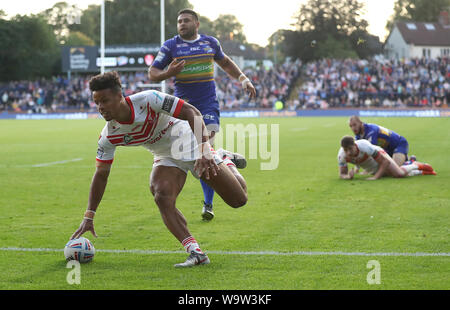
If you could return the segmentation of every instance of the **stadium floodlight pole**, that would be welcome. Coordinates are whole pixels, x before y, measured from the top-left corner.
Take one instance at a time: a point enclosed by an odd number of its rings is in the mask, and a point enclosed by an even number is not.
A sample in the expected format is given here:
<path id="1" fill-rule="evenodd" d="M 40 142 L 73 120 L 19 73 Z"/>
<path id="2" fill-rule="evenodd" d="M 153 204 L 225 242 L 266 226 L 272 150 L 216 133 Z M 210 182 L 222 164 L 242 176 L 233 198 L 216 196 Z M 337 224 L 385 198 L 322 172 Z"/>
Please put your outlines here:
<path id="1" fill-rule="evenodd" d="M 100 65 L 101 73 L 102 74 L 103 74 L 105 70 L 104 62 L 105 54 L 105 0 L 102 0 L 101 5 L 101 37 L 100 56 L 100 61 L 101 67 Z"/>
<path id="2" fill-rule="evenodd" d="M 160 26 L 161 30 L 160 35 L 160 41 L 161 47 L 162 47 L 165 41 L 165 0 L 160 0 Z M 161 91 L 165 93 L 166 91 L 166 83 L 163 79 L 163 81 L 161 81 Z"/>

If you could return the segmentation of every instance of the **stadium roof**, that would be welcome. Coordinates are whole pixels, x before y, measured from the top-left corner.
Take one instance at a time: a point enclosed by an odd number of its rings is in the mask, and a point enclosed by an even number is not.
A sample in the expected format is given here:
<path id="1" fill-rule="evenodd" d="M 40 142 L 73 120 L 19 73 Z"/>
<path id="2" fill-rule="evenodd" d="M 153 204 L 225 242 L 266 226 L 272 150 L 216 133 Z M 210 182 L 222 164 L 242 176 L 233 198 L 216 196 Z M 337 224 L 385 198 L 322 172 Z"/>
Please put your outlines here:
<path id="1" fill-rule="evenodd" d="M 440 23 L 416 22 L 397 22 L 395 24 L 398 28 L 403 38 L 407 44 L 410 44 L 426 46 L 450 46 L 450 26 L 447 25 L 445 26 Z"/>

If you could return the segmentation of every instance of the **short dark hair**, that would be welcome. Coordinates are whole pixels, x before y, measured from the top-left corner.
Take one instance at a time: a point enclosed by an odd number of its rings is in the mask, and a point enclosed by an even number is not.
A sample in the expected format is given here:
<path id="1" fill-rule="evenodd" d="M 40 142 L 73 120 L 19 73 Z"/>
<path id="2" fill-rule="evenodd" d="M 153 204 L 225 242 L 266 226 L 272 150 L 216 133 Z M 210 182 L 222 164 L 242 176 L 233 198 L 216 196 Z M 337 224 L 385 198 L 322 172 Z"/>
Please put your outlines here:
<path id="1" fill-rule="evenodd" d="M 192 15 L 195 19 L 197 21 L 199 20 L 198 15 L 196 12 L 191 9 L 185 8 L 187 9 L 183 9 L 178 12 L 177 16 L 181 15 L 182 14 L 188 14 Z"/>
<path id="2" fill-rule="evenodd" d="M 122 88 L 120 79 L 119 75 L 116 71 L 113 71 L 97 75 L 91 78 L 89 82 L 89 87 L 91 91 L 91 92 L 96 91 L 107 89 L 111 89 L 117 92 L 121 92 Z"/>
<path id="3" fill-rule="evenodd" d="M 343 148 L 347 148 L 355 144 L 355 141 L 353 137 L 351 136 L 344 136 L 341 140 L 341 145 Z"/>

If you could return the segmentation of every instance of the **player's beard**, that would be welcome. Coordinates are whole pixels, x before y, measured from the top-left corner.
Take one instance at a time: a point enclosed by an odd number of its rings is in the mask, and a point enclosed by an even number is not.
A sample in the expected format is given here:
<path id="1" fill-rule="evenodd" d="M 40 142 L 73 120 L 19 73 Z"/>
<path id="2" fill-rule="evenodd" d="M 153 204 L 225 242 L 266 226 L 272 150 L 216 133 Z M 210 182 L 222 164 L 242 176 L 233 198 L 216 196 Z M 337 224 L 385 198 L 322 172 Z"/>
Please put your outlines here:
<path id="1" fill-rule="evenodd" d="M 191 40 L 195 39 L 196 35 L 196 29 L 194 28 L 190 29 L 186 29 L 184 35 L 180 34 L 180 37 L 185 40 Z"/>

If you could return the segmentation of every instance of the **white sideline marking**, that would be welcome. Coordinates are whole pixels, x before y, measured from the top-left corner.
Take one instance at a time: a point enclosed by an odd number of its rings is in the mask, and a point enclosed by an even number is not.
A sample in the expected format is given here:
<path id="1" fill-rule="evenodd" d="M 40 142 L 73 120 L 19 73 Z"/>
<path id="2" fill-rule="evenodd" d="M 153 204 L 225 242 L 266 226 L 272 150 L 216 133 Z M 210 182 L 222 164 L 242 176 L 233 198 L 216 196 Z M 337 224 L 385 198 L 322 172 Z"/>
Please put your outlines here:
<path id="1" fill-rule="evenodd" d="M 52 162 L 48 163 L 44 163 L 29 165 L 14 165 L 10 166 L 6 165 L 0 165 L 0 168 L 5 168 L 9 167 L 14 168 L 18 168 L 37 167 L 45 167 L 59 164 L 63 164 L 67 163 L 80 161 L 84 159 L 82 158 L 76 158 L 74 159 L 67 160 Z M 93 165 L 89 167 L 95 167 L 95 164 L 93 164 Z"/>
<path id="2" fill-rule="evenodd" d="M 334 252 L 316 251 L 300 251 L 288 252 L 266 251 L 204 251 L 208 254 L 227 255 L 263 255 L 286 256 L 392 256 L 425 257 L 429 256 L 440 257 L 450 256 L 450 253 L 426 253 L 422 252 L 410 253 L 384 252 L 367 253 L 365 252 L 346 252 L 338 251 Z M 153 250 L 118 250 L 98 249 L 97 252 L 111 253 L 144 254 L 185 254 L 185 251 L 175 251 Z M 14 251 L 37 252 L 63 252 L 63 249 L 39 248 L 32 248 L 2 247 L 0 251 Z"/>
<path id="3" fill-rule="evenodd" d="M 43 163 L 39 164 L 31 165 L 31 167 L 42 167 L 54 165 L 58 164 L 62 164 L 66 163 L 80 161 L 84 159 L 82 158 L 77 158 L 73 159 L 67 160 L 53 162 L 47 163 Z"/>

